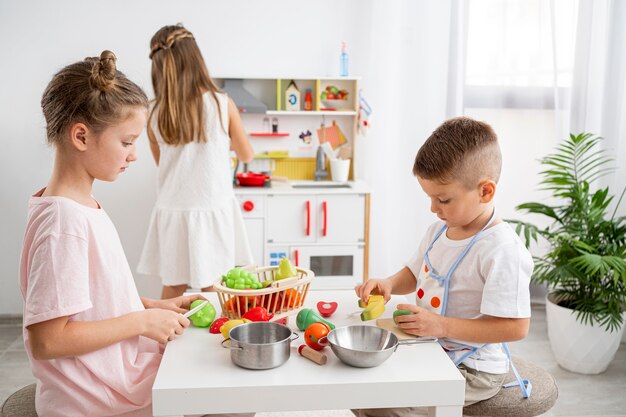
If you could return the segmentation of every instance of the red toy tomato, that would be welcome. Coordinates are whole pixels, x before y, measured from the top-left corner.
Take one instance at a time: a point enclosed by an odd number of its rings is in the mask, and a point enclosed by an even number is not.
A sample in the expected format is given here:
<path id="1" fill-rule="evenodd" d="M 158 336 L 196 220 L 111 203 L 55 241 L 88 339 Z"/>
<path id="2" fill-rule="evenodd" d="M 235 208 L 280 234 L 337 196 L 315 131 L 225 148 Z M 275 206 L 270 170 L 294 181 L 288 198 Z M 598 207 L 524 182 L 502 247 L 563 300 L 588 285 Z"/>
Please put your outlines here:
<path id="1" fill-rule="evenodd" d="M 321 315 L 326 318 L 326 317 L 330 317 L 336 310 L 338 306 L 338 302 L 329 302 L 321 301 L 317 303 L 317 308 Z"/>
<path id="2" fill-rule="evenodd" d="M 315 322 L 308 326 L 305 332 L 305 337 L 304 335 L 305 342 L 308 346 L 315 350 L 322 350 L 325 346 L 320 345 L 318 342 L 323 338 L 330 332 L 330 328 L 325 324 L 321 322 Z"/>
<path id="3" fill-rule="evenodd" d="M 225 317 L 220 317 L 222 318 L 215 319 L 209 329 L 209 332 L 213 334 L 219 334 L 220 332 L 220 328 L 225 322 L 229 321 L 229 318 Z"/>

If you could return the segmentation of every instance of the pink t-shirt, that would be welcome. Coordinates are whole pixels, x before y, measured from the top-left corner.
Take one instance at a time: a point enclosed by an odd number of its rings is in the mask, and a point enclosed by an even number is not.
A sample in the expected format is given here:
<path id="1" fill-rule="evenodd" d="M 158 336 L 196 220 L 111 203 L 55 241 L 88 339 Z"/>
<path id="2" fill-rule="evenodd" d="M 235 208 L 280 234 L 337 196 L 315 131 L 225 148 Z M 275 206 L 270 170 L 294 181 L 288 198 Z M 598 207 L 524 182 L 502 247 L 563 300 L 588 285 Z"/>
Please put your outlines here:
<path id="1" fill-rule="evenodd" d="M 140 336 L 133 337 L 99 350 L 84 355 L 48 360 L 35 360 L 32 356 L 26 326 L 67 315 L 71 321 L 95 321 L 113 318 L 144 309 L 138 293 L 116 229 L 103 209 L 89 208 L 65 197 L 41 197 L 43 189 L 29 200 L 29 210 L 20 269 L 20 283 L 24 301 L 24 341 L 34 375 L 37 379 L 36 408 L 40 417 L 57 416 L 111 416 L 116 415 L 151 416 L 151 390 L 162 355 L 162 347 L 156 341 Z"/>

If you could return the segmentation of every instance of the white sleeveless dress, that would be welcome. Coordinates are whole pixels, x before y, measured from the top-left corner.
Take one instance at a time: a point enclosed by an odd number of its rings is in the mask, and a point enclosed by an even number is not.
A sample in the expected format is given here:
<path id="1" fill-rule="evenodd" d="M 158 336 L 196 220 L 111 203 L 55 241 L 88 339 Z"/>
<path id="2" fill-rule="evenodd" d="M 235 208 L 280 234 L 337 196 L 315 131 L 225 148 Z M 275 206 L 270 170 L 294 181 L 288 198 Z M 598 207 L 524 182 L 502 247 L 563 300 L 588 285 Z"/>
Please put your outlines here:
<path id="1" fill-rule="evenodd" d="M 160 277 L 164 285 L 176 285 L 187 284 L 194 288 L 207 287 L 234 266 L 251 264 L 253 261 L 241 212 L 233 190 L 230 160 L 230 138 L 228 134 L 228 97 L 224 94 L 217 94 L 222 116 L 221 125 L 215 102 L 208 92 L 204 97 L 208 138 L 206 143 L 193 142 L 179 146 L 171 146 L 164 142 L 157 128 L 156 117 L 152 118 L 151 126 L 160 147 L 160 158 L 158 170 L 157 200 L 151 216 L 148 233 L 136 272 Z"/>

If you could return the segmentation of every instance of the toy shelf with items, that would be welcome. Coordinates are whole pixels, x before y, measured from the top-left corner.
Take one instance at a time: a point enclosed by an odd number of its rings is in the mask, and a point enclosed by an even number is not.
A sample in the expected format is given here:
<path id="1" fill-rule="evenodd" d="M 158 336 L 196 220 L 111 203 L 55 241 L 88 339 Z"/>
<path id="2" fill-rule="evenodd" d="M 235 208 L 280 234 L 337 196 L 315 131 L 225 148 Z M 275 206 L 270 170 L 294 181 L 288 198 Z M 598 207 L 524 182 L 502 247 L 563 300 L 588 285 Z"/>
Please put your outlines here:
<path id="1" fill-rule="evenodd" d="M 265 105 L 266 111 L 260 113 L 271 115 L 293 114 L 298 115 L 318 115 L 323 112 L 332 112 L 332 114 L 355 115 L 358 109 L 358 77 L 352 77 L 332 78 L 328 77 L 312 78 L 245 78 L 239 79 L 224 77 L 225 78 L 214 78 L 218 86 L 230 94 L 227 83 L 229 81 L 238 81 L 237 85 L 244 89 L 251 96 L 257 99 Z M 256 112 L 247 109 L 245 102 L 238 103 L 236 99 L 245 100 L 235 91 L 232 95 L 242 114 Z M 286 94 L 288 89 L 294 85 L 298 92 L 297 101 L 290 103 Z M 309 111 L 305 106 L 306 90 L 310 91 L 312 105 Z"/>
<path id="2" fill-rule="evenodd" d="M 287 151 L 289 157 L 277 159 L 270 164 L 265 161 L 253 161 L 248 168 L 253 171 L 264 172 L 272 176 L 285 177 L 290 180 L 313 180 L 316 170 L 317 151 L 322 142 L 329 142 L 339 156 L 352 160 L 348 179 L 356 179 L 353 160 L 355 154 L 358 118 L 361 113 L 359 95 L 359 77 L 250 77 L 246 78 L 216 77 L 215 81 L 233 100 L 239 109 L 245 129 L 257 154 L 270 154 L 278 149 Z M 325 161 L 326 171 L 330 173 L 330 163 Z M 338 148 L 343 148 L 341 155 Z"/>
<path id="3" fill-rule="evenodd" d="M 227 287 L 223 279 L 213 285 L 217 293 L 221 308 L 222 315 L 231 319 L 239 319 L 249 310 L 256 307 L 263 307 L 277 319 L 290 315 L 301 309 L 304 304 L 314 274 L 311 270 L 296 267 L 296 276 L 283 279 L 275 279 L 279 266 L 260 267 L 251 273 L 256 273 L 258 280 L 266 288 L 258 289 L 235 289 Z"/>

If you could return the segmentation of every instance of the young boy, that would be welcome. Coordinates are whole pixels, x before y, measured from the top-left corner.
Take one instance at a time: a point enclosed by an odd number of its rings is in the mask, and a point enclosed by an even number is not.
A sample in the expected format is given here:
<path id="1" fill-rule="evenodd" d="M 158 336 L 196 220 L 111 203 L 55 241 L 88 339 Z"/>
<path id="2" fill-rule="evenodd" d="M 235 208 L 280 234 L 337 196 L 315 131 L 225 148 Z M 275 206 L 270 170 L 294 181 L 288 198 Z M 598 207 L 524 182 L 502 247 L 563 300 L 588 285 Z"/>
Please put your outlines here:
<path id="1" fill-rule="evenodd" d="M 413 314 L 398 317 L 399 327 L 409 334 L 439 337 L 444 348 L 466 379 L 466 406 L 487 399 L 498 393 L 508 370 L 508 359 L 501 342 L 520 340 L 527 335 L 530 317 L 529 283 L 533 267 L 532 258 L 515 232 L 496 215 L 494 199 L 501 168 L 501 155 L 495 132 L 488 124 L 464 117 L 447 120 L 434 131 L 417 153 L 413 170 L 422 189 L 431 200 L 431 210 L 440 220 L 429 227 L 417 251 L 401 270 L 386 279 L 371 279 L 354 290 L 364 302 L 372 292 L 382 294 L 387 301 L 391 294 L 408 294 L 416 291 L 416 304 L 399 304 L 398 309 L 410 310 Z M 411 415 L 415 409 L 359 410 L 361 416 Z"/>

